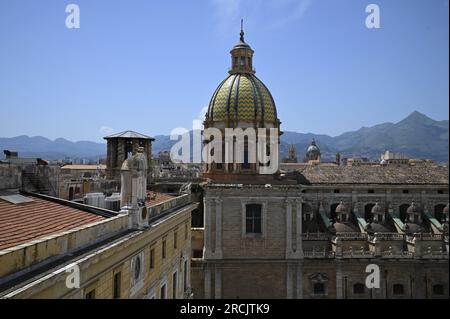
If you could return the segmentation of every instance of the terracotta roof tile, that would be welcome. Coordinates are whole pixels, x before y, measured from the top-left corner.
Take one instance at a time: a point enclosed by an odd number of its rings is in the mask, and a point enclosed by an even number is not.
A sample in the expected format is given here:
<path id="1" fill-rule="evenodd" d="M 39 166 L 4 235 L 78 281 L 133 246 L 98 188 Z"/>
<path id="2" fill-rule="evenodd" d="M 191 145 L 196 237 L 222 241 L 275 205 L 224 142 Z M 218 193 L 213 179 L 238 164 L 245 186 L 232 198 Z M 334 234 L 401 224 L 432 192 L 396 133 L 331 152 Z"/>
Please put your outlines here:
<path id="1" fill-rule="evenodd" d="M 26 196 L 34 200 L 33 202 L 18 204 L 13 204 L 0 199 L 0 250 L 11 247 L 54 234 L 65 231 L 84 225 L 103 220 L 106 218 L 98 215 L 50 201 L 31 196 Z"/>
<path id="2" fill-rule="evenodd" d="M 147 192 L 147 196 L 148 200 L 147 203 L 150 205 L 156 205 L 165 201 L 168 200 L 175 198 L 175 196 L 163 193 L 155 192 Z"/>

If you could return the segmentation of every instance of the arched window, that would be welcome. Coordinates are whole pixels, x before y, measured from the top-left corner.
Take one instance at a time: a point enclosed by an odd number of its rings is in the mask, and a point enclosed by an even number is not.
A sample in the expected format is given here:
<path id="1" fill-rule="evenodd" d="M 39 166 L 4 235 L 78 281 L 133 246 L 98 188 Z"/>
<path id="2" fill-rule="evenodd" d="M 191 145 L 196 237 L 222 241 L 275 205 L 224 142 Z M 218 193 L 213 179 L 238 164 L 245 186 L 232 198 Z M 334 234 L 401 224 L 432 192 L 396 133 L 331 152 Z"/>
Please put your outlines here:
<path id="1" fill-rule="evenodd" d="M 330 206 L 330 216 L 333 221 L 336 221 L 336 209 L 339 204 L 340 203 L 335 203 Z"/>
<path id="2" fill-rule="evenodd" d="M 370 221 L 372 217 L 371 210 L 372 212 L 372 208 L 376 205 L 372 203 L 371 203 L 364 205 L 364 217 L 366 221 Z"/>
<path id="3" fill-rule="evenodd" d="M 410 204 L 404 204 L 400 205 L 399 209 L 400 217 L 401 221 L 405 221 L 407 217 L 407 209 L 409 208 Z"/>
<path id="4" fill-rule="evenodd" d="M 439 204 L 434 207 L 434 217 L 440 222 L 442 221 L 443 217 L 443 211 L 445 207 L 445 205 L 441 204 Z"/>

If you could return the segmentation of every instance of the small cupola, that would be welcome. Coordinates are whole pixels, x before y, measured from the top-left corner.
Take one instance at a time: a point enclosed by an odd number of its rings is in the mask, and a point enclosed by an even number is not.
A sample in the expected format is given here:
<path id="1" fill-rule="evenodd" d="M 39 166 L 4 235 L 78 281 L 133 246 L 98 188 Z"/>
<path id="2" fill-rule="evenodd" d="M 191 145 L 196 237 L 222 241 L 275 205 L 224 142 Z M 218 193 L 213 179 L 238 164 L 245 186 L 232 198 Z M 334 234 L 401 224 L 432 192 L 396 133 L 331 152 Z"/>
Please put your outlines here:
<path id="1" fill-rule="evenodd" d="M 253 68 L 253 60 L 252 62 L 254 52 L 249 45 L 245 42 L 244 37 L 243 24 L 243 20 L 241 20 L 241 25 L 240 40 L 233 48 L 230 52 L 232 59 L 232 65 L 229 71 L 230 74 L 236 74 L 249 73 L 253 74 L 256 72 Z"/>
<path id="2" fill-rule="evenodd" d="M 383 208 L 377 203 L 375 203 L 371 210 L 372 216 L 372 222 L 379 223 L 381 223 L 385 221 L 385 213 Z"/>

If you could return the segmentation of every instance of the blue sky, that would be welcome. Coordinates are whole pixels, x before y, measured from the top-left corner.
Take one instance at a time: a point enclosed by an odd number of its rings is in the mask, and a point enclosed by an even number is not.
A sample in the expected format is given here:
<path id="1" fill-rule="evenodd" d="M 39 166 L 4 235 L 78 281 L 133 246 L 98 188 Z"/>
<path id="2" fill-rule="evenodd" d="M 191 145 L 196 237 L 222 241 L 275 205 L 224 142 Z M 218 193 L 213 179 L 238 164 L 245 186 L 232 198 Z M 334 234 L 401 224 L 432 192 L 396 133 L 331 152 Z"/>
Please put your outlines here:
<path id="1" fill-rule="evenodd" d="M 0 0 L 0 136 L 40 135 L 52 138 L 63 137 L 73 140 L 100 140 L 104 134 L 130 129 L 151 135 L 168 134 L 175 127 L 192 128 L 192 120 L 199 119 L 215 88 L 227 74 L 230 60 L 229 51 L 239 38 L 239 19 L 245 19 L 246 40 L 255 51 L 254 62 L 258 77 L 269 87 L 275 99 L 283 130 L 320 133 L 334 135 L 383 122 L 397 122 L 416 109 L 437 120 L 448 119 L 449 91 L 449 33 L 448 0 L 398 0 L 394 1 L 356 0 L 130 0 L 42 0 L 36 1 Z M 70 3 L 78 3 L 81 13 L 81 29 L 67 29 L 65 6 Z M 381 13 L 381 29 L 366 29 L 366 6 L 371 3 L 379 4 Z"/>

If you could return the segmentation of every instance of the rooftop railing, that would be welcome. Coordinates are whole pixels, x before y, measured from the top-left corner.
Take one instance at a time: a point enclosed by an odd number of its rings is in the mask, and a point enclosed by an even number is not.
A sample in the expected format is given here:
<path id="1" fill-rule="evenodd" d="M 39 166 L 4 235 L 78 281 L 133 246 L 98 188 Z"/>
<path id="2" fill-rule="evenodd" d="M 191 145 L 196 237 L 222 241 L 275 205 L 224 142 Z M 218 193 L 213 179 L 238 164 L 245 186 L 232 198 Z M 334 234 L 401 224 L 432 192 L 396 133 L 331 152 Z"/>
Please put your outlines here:
<path id="1" fill-rule="evenodd" d="M 368 237 L 369 241 L 373 242 L 376 238 L 376 240 L 391 241 L 404 240 L 405 238 L 406 237 L 402 234 L 394 233 L 376 233 L 372 235 L 369 235 Z"/>
<path id="2" fill-rule="evenodd" d="M 303 252 L 304 258 L 333 258 L 335 257 L 334 252 L 330 251 L 316 251 L 312 250 L 314 251 L 305 251 Z"/>
<path id="3" fill-rule="evenodd" d="M 331 237 L 330 234 L 324 233 L 303 233 L 302 236 L 302 240 L 312 240 L 310 241 L 319 240 L 330 240 Z"/>
<path id="4" fill-rule="evenodd" d="M 339 233 L 334 236 L 333 235 L 333 240 L 339 239 L 344 240 L 366 240 L 367 238 L 367 234 L 363 233 L 351 232 L 349 233 Z"/>

